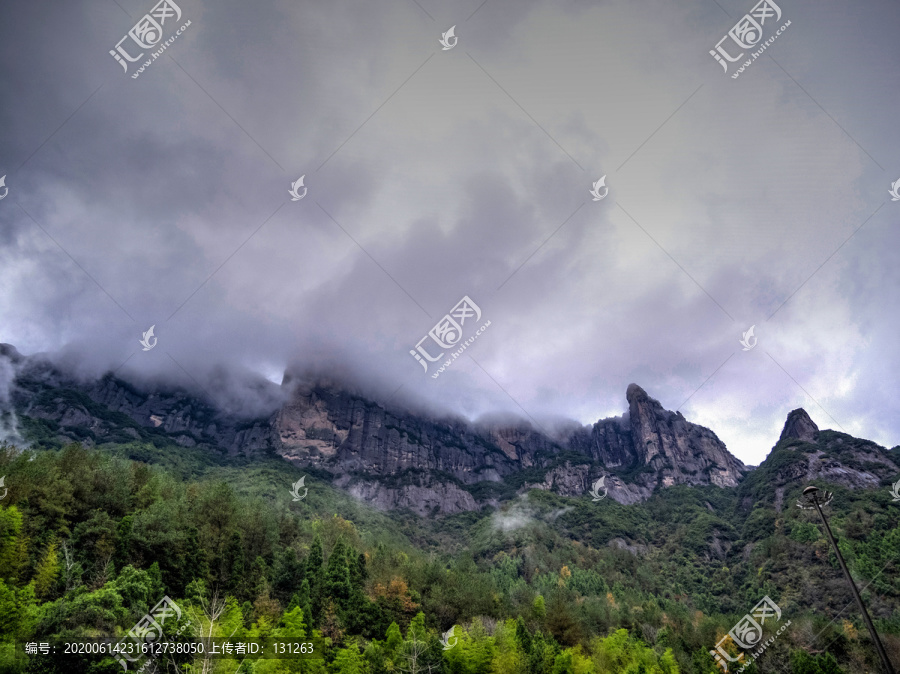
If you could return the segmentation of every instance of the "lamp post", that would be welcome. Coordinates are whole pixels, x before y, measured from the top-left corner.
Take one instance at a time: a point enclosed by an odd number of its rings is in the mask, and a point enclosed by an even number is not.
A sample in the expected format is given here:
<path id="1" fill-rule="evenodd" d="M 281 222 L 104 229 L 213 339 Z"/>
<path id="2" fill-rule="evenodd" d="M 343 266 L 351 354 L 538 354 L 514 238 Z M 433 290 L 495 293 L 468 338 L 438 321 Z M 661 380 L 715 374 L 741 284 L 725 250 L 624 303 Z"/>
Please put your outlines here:
<path id="1" fill-rule="evenodd" d="M 820 498 L 818 487 L 808 486 L 803 492 L 806 502 L 812 505 L 804 506 L 798 500 L 797 505 L 802 509 L 815 508 L 822 520 L 826 533 L 841 567 L 844 575 L 850 587 L 868 630 L 883 664 L 885 674 L 895 674 L 895 673 L 864 604 L 860 594 L 852 578 L 839 549 L 821 506 L 827 505 L 833 499 L 833 493 L 826 490 Z"/>

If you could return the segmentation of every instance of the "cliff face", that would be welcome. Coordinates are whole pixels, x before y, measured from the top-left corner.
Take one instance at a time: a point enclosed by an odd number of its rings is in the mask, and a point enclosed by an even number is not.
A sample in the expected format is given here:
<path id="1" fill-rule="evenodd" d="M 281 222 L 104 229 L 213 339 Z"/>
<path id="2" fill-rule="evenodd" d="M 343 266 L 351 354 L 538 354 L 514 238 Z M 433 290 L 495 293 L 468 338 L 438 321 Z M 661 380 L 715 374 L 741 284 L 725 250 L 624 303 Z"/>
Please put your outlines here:
<path id="1" fill-rule="evenodd" d="M 724 487 L 735 487 L 747 470 L 743 463 L 729 453 L 726 447 L 710 429 L 688 422 L 680 413 L 665 410 L 659 402 L 652 398 L 639 386 L 631 383 L 625 392 L 629 407 L 627 416 L 620 419 L 607 419 L 597 422 L 589 432 L 577 432 L 568 440 L 571 448 L 589 455 L 608 468 L 641 468 L 635 482 L 651 491 L 656 485 L 667 486 L 678 484 L 713 484 Z"/>
<path id="2" fill-rule="evenodd" d="M 657 488 L 678 484 L 735 486 L 747 470 L 709 429 L 688 422 L 681 414 L 668 411 L 636 384 L 626 390 L 628 410 L 621 418 L 605 419 L 552 438 L 526 424 L 473 425 L 461 419 L 433 417 L 385 407 L 333 385 L 298 387 L 274 413 L 263 417 L 240 419 L 177 387 L 141 390 L 111 375 L 81 383 L 39 357 L 24 358 L 10 347 L 2 347 L 0 358 L 14 374 L 8 406 L 33 436 L 92 444 L 161 438 L 165 441 L 231 455 L 273 452 L 294 463 L 331 474 L 336 485 L 380 508 L 409 508 L 419 513 L 469 511 L 531 487 L 549 489 L 568 495 L 586 494 L 595 480 L 605 475 L 609 497 L 625 504 L 643 501 Z"/>
<path id="3" fill-rule="evenodd" d="M 646 499 L 656 487 L 678 484 L 713 484 L 725 487 L 736 486 L 747 469 L 709 429 L 687 422 L 681 414 L 668 411 L 633 383 L 625 393 L 630 409 L 624 418 L 599 420 L 592 428 L 577 429 L 557 441 L 527 427 L 472 427 L 460 421 L 438 421 L 391 411 L 340 391 L 317 389 L 300 392 L 274 416 L 279 454 L 288 459 L 344 475 L 386 476 L 407 473 L 433 485 L 435 476 L 446 475 L 462 483 L 497 482 L 526 469 L 545 469 L 542 480 L 526 484 L 570 495 L 588 492 L 591 482 L 611 470 L 627 474 L 610 482 L 610 497 L 627 504 Z M 584 456 L 583 462 L 571 458 L 561 465 L 557 459 L 562 451 Z M 404 491 L 395 487 L 397 504 L 405 500 Z M 390 496 L 381 491 L 377 501 L 390 501 Z"/>
<path id="4" fill-rule="evenodd" d="M 38 432 L 41 439 L 64 443 L 76 441 L 89 445 L 158 438 L 187 447 L 204 446 L 213 451 L 234 455 L 274 450 L 274 440 L 269 418 L 241 419 L 215 408 L 187 391 L 175 388 L 141 390 L 111 375 L 90 381 L 81 381 L 40 357 L 21 357 L 10 345 L 0 345 L 0 366 L 4 361 L 13 373 L 6 395 L 7 402 L 0 401 L 0 406 L 7 416 L 15 418 L 19 433 Z"/>
<path id="5" fill-rule="evenodd" d="M 518 469 L 522 463 L 504 451 L 487 436 L 477 433 L 461 420 L 441 421 L 389 410 L 343 391 L 316 387 L 310 390 L 298 391 L 292 400 L 274 415 L 273 423 L 278 453 L 287 459 L 306 465 L 320 467 L 338 474 L 359 473 L 377 477 L 407 472 L 440 472 L 467 484 L 484 481 L 497 481 Z"/>
<path id="6" fill-rule="evenodd" d="M 811 443 L 816 442 L 819 434 L 819 430 L 816 424 L 812 420 L 804 409 L 800 408 L 790 412 L 787 418 L 779 440 L 781 442 L 792 438 Z"/>

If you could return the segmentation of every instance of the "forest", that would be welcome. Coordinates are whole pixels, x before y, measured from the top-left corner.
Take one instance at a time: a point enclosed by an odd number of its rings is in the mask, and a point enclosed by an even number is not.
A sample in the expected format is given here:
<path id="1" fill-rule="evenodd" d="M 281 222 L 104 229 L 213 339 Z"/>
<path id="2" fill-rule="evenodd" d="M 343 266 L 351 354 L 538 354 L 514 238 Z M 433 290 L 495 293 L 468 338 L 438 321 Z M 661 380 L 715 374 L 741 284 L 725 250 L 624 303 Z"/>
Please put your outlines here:
<path id="1" fill-rule="evenodd" d="M 129 664 L 128 671 L 229 672 L 527 674 L 710 674 L 721 671 L 710 653 L 718 644 L 735 659 L 742 653 L 726 634 L 766 595 L 783 613 L 774 628 L 765 623 L 766 652 L 729 663 L 732 671 L 802 674 L 879 671 L 876 655 L 814 514 L 790 506 L 778 511 L 767 497 L 764 473 L 752 474 L 742 489 L 676 487 L 660 491 L 647 502 L 630 506 L 531 490 L 492 509 L 424 519 L 408 512 L 383 513 L 367 507 L 322 480 L 277 458 L 212 461 L 199 451 L 135 442 L 93 447 L 1 447 L 0 467 L 5 493 L 0 505 L 0 672 L 123 672 L 112 655 L 23 655 L 24 644 L 100 637 L 121 638 L 165 596 L 179 607 L 180 615 L 164 623 L 166 637 L 316 640 L 322 647 L 313 659 L 163 657 Z M 897 580 L 900 539 L 896 507 L 887 490 L 854 491 L 836 488 L 831 523 L 890 655 L 900 663 L 900 585 Z M 303 475 L 309 496 L 295 502 L 289 488 Z M 777 626 L 791 624 L 773 639 Z"/>

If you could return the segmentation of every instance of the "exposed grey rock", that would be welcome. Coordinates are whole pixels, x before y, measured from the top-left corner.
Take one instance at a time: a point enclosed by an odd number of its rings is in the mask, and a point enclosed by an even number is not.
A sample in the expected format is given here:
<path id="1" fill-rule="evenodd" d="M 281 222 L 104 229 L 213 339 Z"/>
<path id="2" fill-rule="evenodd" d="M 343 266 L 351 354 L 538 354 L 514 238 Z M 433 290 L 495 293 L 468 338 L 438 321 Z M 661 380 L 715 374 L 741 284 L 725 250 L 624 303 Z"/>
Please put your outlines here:
<path id="1" fill-rule="evenodd" d="M 667 411 L 634 383 L 627 389 L 628 412 L 619 418 L 601 420 L 591 428 L 577 428 L 555 441 L 525 425 L 473 427 L 461 420 L 436 420 L 385 408 L 338 389 L 321 387 L 302 390 L 274 416 L 278 453 L 302 465 L 317 466 L 338 474 L 350 473 L 371 476 L 387 476 L 410 470 L 449 474 L 464 484 L 500 480 L 526 468 L 547 467 L 540 481 L 526 483 L 523 488 L 549 489 L 568 496 L 587 494 L 593 481 L 606 473 L 609 497 L 624 504 L 646 500 L 655 488 L 681 484 L 715 484 L 722 487 L 735 486 L 747 470 L 709 429 L 687 422 L 681 414 Z M 566 449 L 586 456 L 585 464 L 553 465 L 553 457 Z M 632 473 L 626 476 L 609 474 L 617 469 Z"/>
<path id="2" fill-rule="evenodd" d="M 474 510 L 479 507 L 471 494 L 452 483 L 441 483 L 434 481 L 422 485 L 410 484 L 392 487 L 373 479 L 360 479 L 345 475 L 335 480 L 335 485 L 345 489 L 354 497 L 382 510 L 389 510 L 406 508 L 422 516 L 452 514 L 460 512 Z"/>
<path id="3" fill-rule="evenodd" d="M 11 406 L 18 415 L 55 422 L 60 426 L 58 438 L 60 442 L 93 441 L 68 429 L 87 429 L 101 442 L 109 441 L 110 435 L 126 435 L 134 439 L 141 438 L 140 428 L 155 429 L 169 434 L 173 443 L 194 447 L 198 441 L 211 448 L 233 454 L 274 450 L 274 437 L 269 418 L 246 420 L 225 413 L 186 391 L 177 389 L 143 391 L 110 375 L 91 381 L 80 381 L 41 356 L 24 357 L 7 345 L 0 345 L 0 360 L 14 367 L 15 374 L 9 394 Z"/>
<path id="4" fill-rule="evenodd" d="M 590 426 L 562 423 L 551 437 L 519 420 L 474 424 L 464 420 L 388 408 L 334 384 L 305 385 L 279 395 L 287 400 L 271 417 L 240 419 L 185 389 L 160 387 L 144 390 L 109 375 L 95 381 L 80 382 L 42 356 L 23 356 L 9 345 L 0 345 L 0 359 L 16 373 L 11 389 L 12 413 L 58 423 L 58 435 L 71 440 L 84 436 L 85 428 L 98 444 L 111 437 L 148 438 L 148 433 L 164 434 L 175 444 L 249 456 L 272 451 L 300 466 L 323 469 L 358 498 L 384 508 L 409 508 L 422 514 L 459 512 L 498 502 L 496 494 L 511 494 L 509 485 L 492 491 L 485 484 L 514 480 L 519 492 L 532 488 L 550 490 L 568 496 L 590 498 L 591 485 L 603 475 L 608 498 L 627 505 L 645 500 L 657 489 L 679 484 L 735 487 L 749 469 L 734 457 L 711 430 L 687 421 L 681 413 L 669 411 L 634 383 L 626 391 L 627 410 L 619 417 L 603 419 Z M 820 478 L 862 488 L 876 486 L 896 466 L 878 449 L 856 447 L 848 460 L 836 457 L 833 450 L 820 446 L 778 469 L 777 482 Z M 782 435 L 821 445 L 823 435 L 802 409 L 791 412 Z M 529 470 L 527 481 L 515 476 Z"/>
<path id="5" fill-rule="evenodd" d="M 798 408 L 789 413 L 784 427 L 778 442 L 791 438 L 811 443 L 816 442 L 819 432 L 817 425 L 815 424 L 804 409 Z"/>
<path id="6" fill-rule="evenodd" d="M 760 483 L 764 486 L 762 494 L 772 498 L 772 504 L 777 512 L 781 512 L 784 507 L 793 505 L 793 501 L 787 501 L 787 491 L 807 485 L 816 480 L 853 489 L 872 489 L 877 488 L 900 473 L 900 467 L 890 456 L 887 450 L 873 442 L 834 431 L 820 431 L 802 408 L 789 413 L 779 441 L 800 440 L 783 446 L 777 445 L 758 469 L 765 477 Z M 742 500 L 742 507 L 749 508 L 753 506 L 753 501 L 746 498 Z"/>
<path id="7" fill-rule="evenodd" d="M 679 413 L 665 410 L 657 400 L 650 398 L 642 388 L 632 383 L 625 392 L 630 411 L 621 418 L 605 419 L 595 423 L 589 434 L 585 431 L 574 433 L 568 443 L 571 448 L 590 455 L 608 468 L 640 469 L 633 481 L 651 492 L 658 486 L 671 486 L 675 484 L 713 484 L 724 487 L 736 486 L 748 469 L 733 456 L 711 430 L 689 422 Z"/>

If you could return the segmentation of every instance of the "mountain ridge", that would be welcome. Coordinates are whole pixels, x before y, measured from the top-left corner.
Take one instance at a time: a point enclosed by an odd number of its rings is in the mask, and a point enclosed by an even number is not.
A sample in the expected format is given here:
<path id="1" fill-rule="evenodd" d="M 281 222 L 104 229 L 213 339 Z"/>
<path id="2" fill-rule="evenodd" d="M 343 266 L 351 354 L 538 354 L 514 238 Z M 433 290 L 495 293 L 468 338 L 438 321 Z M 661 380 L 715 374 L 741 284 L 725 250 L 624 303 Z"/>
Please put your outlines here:
<path id="1" fill-rule="evenodd" d="M 568 496 L 587 494 L 595 481 L 604 475 L 608 497 L 626 505 L 647 500 L 655 490 L 679 485 L 739 488 L 751 470 L 733 455 L 711 429 L 689 422 L 681 413 L 667 410 L 636 383 L 626 389 L 627 410 L 622 416 L 602 419 L 589 426 L 574 425 L 553 437 L 525 421 L 513 423 L 476 423 L 387 407 L 332 383 L 300 386 L 286 378 L 280 389 L 279 405 L 273 414 L 240 419 L 179 387 L 142 390 L 109 373 L 95 380 L 79 381 L 43 357 L 23 356 L 13 347 L 0 344 L 0 364 L 11 371 L 7 409 L 0 409 L 0 421 L 18 426 L 21 440 L 79 441 L 89 445 L 110 442 L 167 442 L 233 457 L 276 456 L 325 477 L 360 500 L 384 510 L 408 509 L 419 514 L 449 514 L 488 507 L 535 487 Z M 779 480 L 830 478 L 847 485 L 873 487 L 898 467 L 876 443 L 858 446 L 856 455 L 834 459 L 836 437 L 820 431 L 802 408 L 789 413 L 776 448 L 780 454 L 800 442 L 807 464 L 791 459 L 792 473 L 779 474 Z M 816 444 L 825 433 L 827 442 L 820 448 Z"/>

